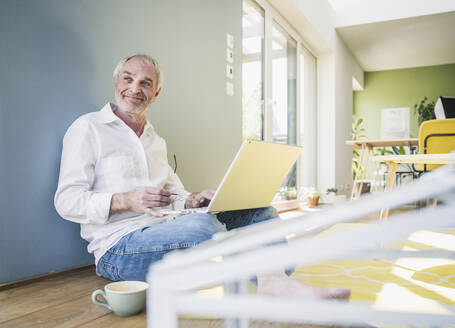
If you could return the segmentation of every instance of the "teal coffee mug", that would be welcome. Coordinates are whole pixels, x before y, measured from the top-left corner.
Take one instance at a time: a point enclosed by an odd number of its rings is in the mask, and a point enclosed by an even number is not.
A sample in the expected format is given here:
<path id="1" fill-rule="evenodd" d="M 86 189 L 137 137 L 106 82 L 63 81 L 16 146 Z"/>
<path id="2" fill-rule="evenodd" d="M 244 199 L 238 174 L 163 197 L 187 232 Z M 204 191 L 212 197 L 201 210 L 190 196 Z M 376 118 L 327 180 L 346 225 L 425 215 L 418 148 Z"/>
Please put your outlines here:
<path id="1" fill-rule="evenodd" d="M 138 313 L 144 309 L 146 300 L 146 292 L 149 286 L 147 283 L 139 281 L 121 281 L 107 284 L 104 288 L 104 291 L 99 289 L 93 292 L 91 297 L 94 304 L 106 307 L 107 308 L 120 316 L 130 316 Z M 96 299 L 98 295 L 103 295 L 104 301 Z"/>

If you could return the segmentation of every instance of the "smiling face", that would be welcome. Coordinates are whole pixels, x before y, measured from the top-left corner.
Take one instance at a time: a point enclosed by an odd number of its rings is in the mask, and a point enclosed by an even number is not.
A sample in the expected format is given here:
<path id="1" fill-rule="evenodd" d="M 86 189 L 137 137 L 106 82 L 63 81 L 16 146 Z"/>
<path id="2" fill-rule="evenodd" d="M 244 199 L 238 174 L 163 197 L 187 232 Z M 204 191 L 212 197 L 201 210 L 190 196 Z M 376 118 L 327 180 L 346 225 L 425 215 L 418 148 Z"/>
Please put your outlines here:
<path id="1" fill-rule="evenodd" d="M 136 115 L 144 113 L 147 109 L 156 99 L 160 91 L 157 87 L 158 80 L 155 68 L 153 65 L 141 59 L 142 58 L 133 57 L 124 64 L 114 82 L 115 92 L 115 98 L 120 111 Z"/>

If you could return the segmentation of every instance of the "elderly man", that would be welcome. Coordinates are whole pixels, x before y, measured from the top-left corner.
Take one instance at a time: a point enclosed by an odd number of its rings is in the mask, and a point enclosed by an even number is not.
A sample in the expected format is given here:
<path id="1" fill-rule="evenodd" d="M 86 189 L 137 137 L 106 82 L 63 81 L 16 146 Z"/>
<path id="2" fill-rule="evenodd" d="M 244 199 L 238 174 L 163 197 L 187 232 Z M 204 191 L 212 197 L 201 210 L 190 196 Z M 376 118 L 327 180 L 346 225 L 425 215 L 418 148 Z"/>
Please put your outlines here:
<path id="1" fill-rule="evenodd" d="M 178 177 L 168 165 L 165 141 L 157 134 L 147 119 L 147 111 L 161 91 L 162 81 L 159 67 L 156 60 L 147 55 L 134 55 L 120 61 L 114 71 L 115 100 L 118 104 L 108 103 L 99 111 L 86 114 L 78 118 L 69 128 L 64 138 L 59 181 L 55 197 L 55 205 L 58 212 L 63 218 L 81 224 L 81 237 L 89 242 L 88 251 L 94 254 L 98 274 L 112 280 L 145 280 L 148 267 L 172 250 L 192 247 L 211 238 L 217 232 L 236 228 L 278 217 L 273 208 L 224 212 L 216 215 L 197 213 L 171 218 L 160 215 L 159 208 L 171 205 L 178 209 L 206 206 L 214 194 L 209 190 L 191 194 L 187 193 Z M 305 292 L 330 297 L 339 297 L 338 293 L 315 290 L 300 284 Z M 265 279 L 264 285 L 269 285 Z"/>

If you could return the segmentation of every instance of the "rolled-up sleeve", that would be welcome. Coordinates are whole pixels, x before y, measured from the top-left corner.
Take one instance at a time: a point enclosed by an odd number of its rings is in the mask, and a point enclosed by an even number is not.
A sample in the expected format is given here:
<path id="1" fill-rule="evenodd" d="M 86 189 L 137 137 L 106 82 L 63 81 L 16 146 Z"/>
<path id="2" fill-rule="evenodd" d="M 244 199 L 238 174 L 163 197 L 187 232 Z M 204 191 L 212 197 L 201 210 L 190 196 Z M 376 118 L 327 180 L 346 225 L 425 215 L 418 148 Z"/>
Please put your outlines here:
<path id="1" fill-rule="evenodd" d="M 112 193 L 96 192 L 92 190 L 95 179 L 95 167 L 98 153 L 96 141 L 92 130 L 89 123 L 77 120 L 68 130 L 64 137 L 58 185 L 54 200 L 55 207 L 60 216 L 70 221 L 83 224 L 104 224 L 108 222 L 111 201 L 112 197 Z"/>

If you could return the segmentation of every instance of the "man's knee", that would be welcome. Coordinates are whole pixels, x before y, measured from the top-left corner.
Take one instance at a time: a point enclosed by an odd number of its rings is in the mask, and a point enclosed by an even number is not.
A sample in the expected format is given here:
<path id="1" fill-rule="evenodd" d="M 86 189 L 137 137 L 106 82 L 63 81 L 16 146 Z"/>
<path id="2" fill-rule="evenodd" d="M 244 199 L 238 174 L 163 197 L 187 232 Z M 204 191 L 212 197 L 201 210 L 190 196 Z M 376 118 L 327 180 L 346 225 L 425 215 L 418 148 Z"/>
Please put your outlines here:
<path id="1" fill-rule="evenodd" d="M 273 206 L 267 206 L 269 207 L 260 208 L 253 210 L 255 211 L 253 221 L 254 223 L 263 222 L 269 220 L 278 218 L 279 216 L 276 210 Z"/>
<path id="2" fill-rule="evenodd" d="M 219 222 L 214 215 L 210 214 L 195 213 L 180 217 L 178 219 L 182 225 L 182 228 L 185 229 L 185 233 L 191 236 L 194 241 L 203 242 L 203 241 L 211 239 L 214 234 L 222 231 L 226 231 L 225 225 Z"/>

